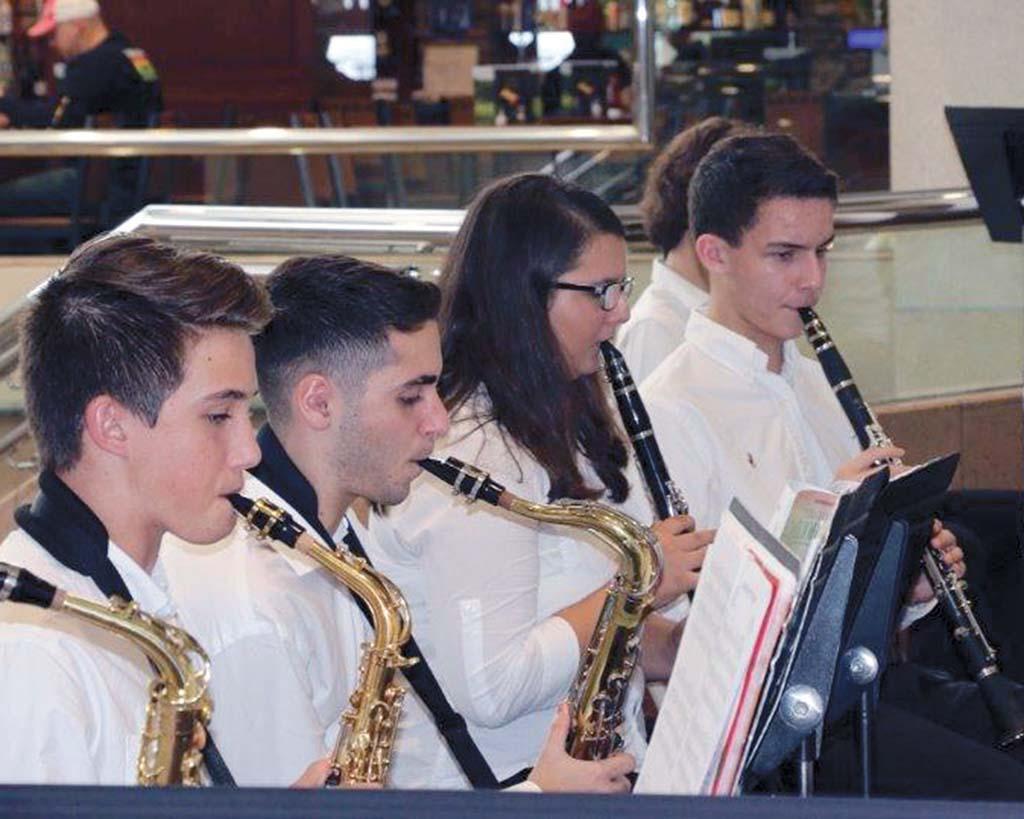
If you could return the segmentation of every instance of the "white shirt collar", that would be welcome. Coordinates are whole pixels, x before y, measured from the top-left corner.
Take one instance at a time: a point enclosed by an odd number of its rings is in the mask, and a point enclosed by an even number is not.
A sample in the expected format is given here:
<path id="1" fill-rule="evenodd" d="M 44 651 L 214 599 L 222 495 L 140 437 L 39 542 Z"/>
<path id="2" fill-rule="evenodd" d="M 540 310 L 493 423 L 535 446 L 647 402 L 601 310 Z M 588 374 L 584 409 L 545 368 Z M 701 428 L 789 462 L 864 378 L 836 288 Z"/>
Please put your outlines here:
<path id="1" fill-rule="evenodd" d="M 161 562 L 158 558 L 151 573 L 147 573 L 132 557 L 112 541 L 108 541 L 108 556 L 121 576 L 136 602 L 142 610 L 163 619 L 173 619 L 176 615 L 176 608 L 170 595 L 168 579 Z"/>
<path id="2" fill-rule="evenodd" d="M 702 306 L 694 309 L 686 328 L 685 337 L 686 342 L 692 344 L 710 357 L 742 375 L 751 378 L 761 378 L 773 374 L 768 369 L 768 357 L 753 341 L 714 321 L 707 314 L 707 306 Z M 796 365 L 800 354 L 795 342 L 790 340 L 783 343 L 783 364 L 780 377 L 792 387 L 796 374 Z"/>
<path id="3" fill-rule="evenodd" d="M 666 264 L 664 260 L 656 258 L 653 262 L 651 284 L 657 287 L 672 297 L 677 299 L 689 308 L 693 309 L 705 303 L 708 298 L 708 293 L 693 284 Z"/>

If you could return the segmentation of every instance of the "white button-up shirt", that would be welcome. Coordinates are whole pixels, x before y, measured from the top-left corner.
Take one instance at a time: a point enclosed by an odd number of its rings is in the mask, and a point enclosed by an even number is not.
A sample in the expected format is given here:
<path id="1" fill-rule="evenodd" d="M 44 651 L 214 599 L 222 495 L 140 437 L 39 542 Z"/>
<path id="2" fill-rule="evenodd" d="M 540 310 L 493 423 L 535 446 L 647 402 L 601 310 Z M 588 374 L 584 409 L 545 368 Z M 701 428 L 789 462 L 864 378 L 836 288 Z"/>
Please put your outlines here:
<path id="1" fill-rule="evenodd" d="M 630 319 L 619 329 L 615 343 L 623 355 L 635 382 L 639 384 L 682 342 L 691 311 L 707 302 L 708 294 L 685 279 L 665 264 L 663 260 L 655 259 L 652 264 L 651 282 L 638 299 L 631 311 Z"/>
<path id="2" fill-rule="evenodd" d="M 331 754 L 339 731 L 339 719 L 357 685 L 362 646 L 373 639 L 372 629 L 345 586 L 311 558 L 276 542 L 262 542 L 240 523 L 229 537 L 214 547 L 193 546 L 165 537 L 164 558 L 171 574 L 182 579 L 179 603 L 188 614 L 193 633 L 212 657 L 215 710 L 212 726 L 219 746 L 239 784 L 280 786 L 292 783 L 312 761 Z M 421 742 L 435 752 L 440 739 L 431 717 L 400 674 L 396 680 L 407 689 L 389 771 L 389 787 L 433 786 L 419 766 Z M 264 498 L 286 510 L 315 540 L 320 538 L 300 513 L 258 478 L 248 474 L 242 494 L 253 499 Z M 341 549 L 349 524 L 344 518 L 332 538 Z M 366 533 L 357 533 L 369 552 Z"/>
<path id="3" fill-rule="evenodd" d="M 372 542 L 367 545 L 375 564 L 401 587 L 413 611 L 414 633 L 455 710 L 466 718 L 470 732 L 500 780 L 533 763 L 546 735 L 557 704 L 565 698 L 580 661 L 580 649 L 574 630 L 554 613 L 592 593 L 612 577 L 616 563 L 603 549 L 577 530 L 534 523 L 479 501 L 469 507 L 438 480 L 426 474 L 415 480 L 409 499 L 371 522 Z M 520 497 L 546 503 L 550 482 L 544 469 L 491 422 L 481 425 L 469 408 L 457 412 L 447 438 L 436 449 L 437 458 L 452 456 L 479 467 Z M 422 786 L 465 787 L 464 779 L 444 746 L 420 742 Z M 637 670 L 627 699 L 625 729 L 629 751 L 640 757 L 645 746 L 639 715 L 642 674 Z M 650 508 L 633 465 L 626 474 L 632 490 L 622 510 L 644 523 L 651 522 Z M 601 486 L 594 473 L 583 472 L 590 486 Z"/>
<path id="4" fill-rule="evenodd" d="M 5 602 L 0 609 L 0 722 L 4 727 L 4 740 L 0 745 L 0 780 L 7 783 L 41 783 L 127 785 L 136 783 L 137 763 L 152 671 L 144 654 L 122 637 L 65 613 Z M 107 599 L 91 579 L 62 565 L 21 529 L 11 532 L 0 547 L 0 560 L 26 569 L 74 595 L 102 602 Z M 141 608 L 163 619 L 174 621 L 177 613 L 169 595 L 166 576 L 159 559 L 151 575 L 113 543 L 108 543 L 108 555 Z"/>
<path id="5" fill-rule="evenodd" d="M 691 315 L 684 344 L 677 348 L 640 387 L 669 471 L 687 499 L 699 527 L 715 527 L 733 496 L 739 498 L 755 517 L 767 525 L 786 482 L 795 481 L 826 487 L 832 485 L 837 468 L 860 451 L 856 437 L 817 363 L 801 355 L 792 341 L 784 345 L 782 370 L 778 374 L 768 371 L 768 357 L 750 340 L 718 324 L 698 309 Z"/>

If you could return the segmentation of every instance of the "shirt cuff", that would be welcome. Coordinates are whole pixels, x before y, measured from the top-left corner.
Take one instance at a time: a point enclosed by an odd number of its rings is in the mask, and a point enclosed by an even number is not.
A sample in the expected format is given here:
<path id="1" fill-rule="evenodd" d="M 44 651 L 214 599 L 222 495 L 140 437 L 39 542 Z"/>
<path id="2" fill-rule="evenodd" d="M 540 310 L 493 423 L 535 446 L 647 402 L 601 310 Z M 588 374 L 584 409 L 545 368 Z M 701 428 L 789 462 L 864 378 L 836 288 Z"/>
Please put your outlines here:
<path id="1" fill-rule="evenodd" d="M 562 699 L 566 696 L 569 682 L 573 679 L 579 665 L 581 653 L 578 639 L 574 630 L 567 621 L 558 616 L 552 616 L 538 624 L 534 629 L 532 636 L 541 653 L 543 674 L 542 689 Z"/>
<path id="2" fill-rule="evenodd" d="M 535 793 L 543 793 L 541 787 L 528 779 L 504 789 L 502 789 L 506 792 Z"/>
<path id="3" fill-rule="evenodd" d="M 930 600 L 920 603 L 909 604 L 903 607 L 901 614 L 899 629 L 902 630 L 907 628 L 930 613 L 934 609 L 938 601 L 934 598 Z"/>

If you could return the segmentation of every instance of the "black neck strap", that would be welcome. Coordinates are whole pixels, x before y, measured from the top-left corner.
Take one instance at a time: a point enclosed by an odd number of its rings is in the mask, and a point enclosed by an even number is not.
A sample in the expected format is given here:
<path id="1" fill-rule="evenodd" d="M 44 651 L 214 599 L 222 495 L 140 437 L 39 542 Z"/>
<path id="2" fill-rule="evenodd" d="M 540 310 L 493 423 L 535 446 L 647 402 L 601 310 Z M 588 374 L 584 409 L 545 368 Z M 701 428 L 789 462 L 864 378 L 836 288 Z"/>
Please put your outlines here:
<path id="1" fill-rule="evenodd" d="M 403 650 L 403 656 L 419 658 L 417 663 L 402 670 L 405 677 L 430 712 L 439 730 L 463 772 L 474 788 L 495 789 L 501 785 L 469 733 L 465 720 L 452 707 L 414 639 L 410 637 Z M 279 495 L 309 523 L 328 546 L 337 548 L 332 536 L 320 520 L 316 492 L 291 459 L 269 425 L 264 425 L 257 437 L 262 455 L 261 463 L 251 470 L 251 474 Z M 351 526 L 343 540 L 351 553 L 372 563 Z M 351 595 L 371 626 L 373 621 L 370 611 L 358 595 Z"/>
<path id="2" fill-rule="evenodd" d="M 106 597 L 117 596 L 126 601 L 132 601 L 132 596 L 124 580 L 110 559 L 108 553 L 109 535 L 103 523 L 87 505 L 52 471 L 44 470 L 38 475 L 39 492 L 31 505 L 24 505 L 16 510 L 15 519 L 18 525 L 52 556 L 63 565 L 92 579 Z M 212 735 L 207 728 L 207 741 L 203 751 L 204 763 L 214 785 L 234 786 L 235 781 L 217 748 Z"/>
<path id="3" fill-rule="evenodd" d="M 108 556 L 109 537 L 105 526 L 86 504 L 52 471 L 45 470 L 39 474 L 39 492 L 31 505 L 22 506 L 15 511 L 15 519 L 18 525 L 64 566 L 91 578 L 107 598 L 116 595 L 127 601 L 131 600 L 131 595 L 123 579 Z"/>

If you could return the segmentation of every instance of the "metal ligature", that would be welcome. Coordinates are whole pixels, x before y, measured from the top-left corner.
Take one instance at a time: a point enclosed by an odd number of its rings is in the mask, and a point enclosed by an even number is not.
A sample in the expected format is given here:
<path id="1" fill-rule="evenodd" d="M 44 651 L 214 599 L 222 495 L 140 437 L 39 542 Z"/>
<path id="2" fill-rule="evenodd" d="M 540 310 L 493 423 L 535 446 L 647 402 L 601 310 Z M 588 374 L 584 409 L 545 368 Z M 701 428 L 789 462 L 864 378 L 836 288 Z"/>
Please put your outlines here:
<path id="1" fill-rule="evenodd" d="M 569 694 L 572 717 L 566 748 L 572 757 L 589 760 L 606 758 L 621 747 L 622 710 L 630 679 L 639 661 L 643 622 L 652 609 L 655 590 L 660 580 L 662 566 L 660 546 L 650 529 L 614 509 L 596 502 L 564 500 L 551 504 L 534 503 L 514 495 L 483 472 L 450 456 L 444 463 L 433 458 L 420 461 L 424 469 L 450 485 L 471 502 L 479 499 L 531 520 L 580 529 L 591 533 L 612 549 L 618 559 L 618 571 L 612 581 L 590 642 L 583 654 Z"/>
<path id="2" fill-rule="evenodd" d="M 972 604 L 966 594 L 966 585 L 951 568 L 945 565 L 940 554 L 929 545 L 924 549 L 923 562 L 925 573 L 933 587 L 940 610 L 952 631 L 952 636 L 970 675 L 977 683 L 999 734 L 998 747 L 1006 748 L 1024 739 L 1024 713 L 1015 698 L 1011 683 L 999 670 L 996 651 L 984 633 L 974 613 Z M 813 309 L 806 307 L 799 310 L 807 338 L 817 356 L 825 375 L 863 448 L 892 446 L 891 441 L 858 390 L 851 374 L 826 328 Z M 899 466 L 898 459 L 888 462 Z"/>
<path id="3" fill-rule="evenodd" d="M 653 503 L 659 520 L 690 513 L 688 505 L 681 492 L 670 477 L 652 428 L 650 419 L 622 354 L 609 340 L 599 344 L 606 375 L 612 388 L 624 428 L 629 438 L 648 493 Z"/>
<path id="4" fill-rule="evenodd" d="M 137 783 L 143 786 L 198 786 L 202 784 L 200 774 L 205 729 L 212 715 L 212 704 L 209 696 L 210 664 L 206 653 L 188 633 L 144 612 L 134 602 L 128 603 L 115 596 L 105 604 L 68 594 L 24 569 L 0 562 L 0 600 L 31 605 L 64 613 L 122 637 L 145 654 L 156 674 L 149 687 L 149 696 L 137 765 Z"/>
<path id="5" fill-rule="evenodd" d="M 363 645 L 357 686 L 350 697 L 349 706 L 340 716 L 341 729 L 331 757 L 331 767 L 325 787 L 355 784 L 386 784 L 405 691 L 394 679 L 395 672 L 418 661 L 402 656 L 402 648 L 410 637 L 411 617 L 405 600 L 397 586 L 362 559 L 342 550 L 335 551 L 317 541 L 284 510 L 264 498 L 254 500 L 236 494 L 228 497 L 236 511 L 259 538 L 276 540 L 310 557 L 363 601 L 373 617 L 374 640 Z"/>

